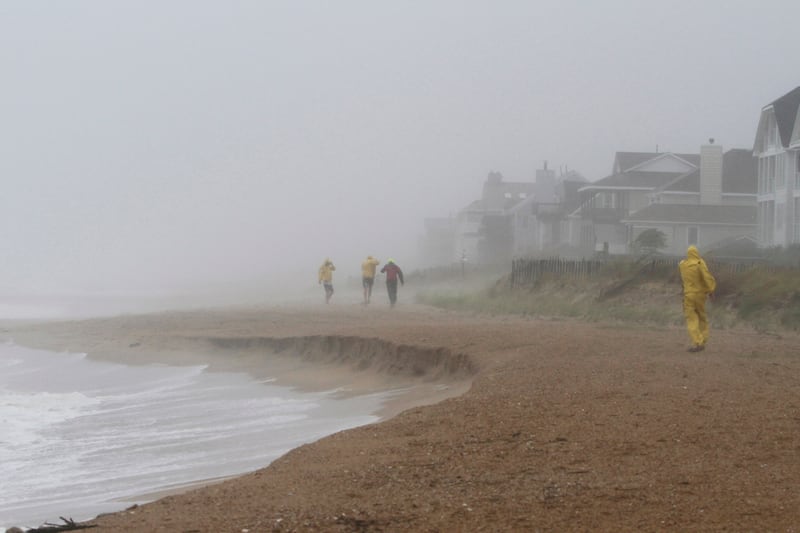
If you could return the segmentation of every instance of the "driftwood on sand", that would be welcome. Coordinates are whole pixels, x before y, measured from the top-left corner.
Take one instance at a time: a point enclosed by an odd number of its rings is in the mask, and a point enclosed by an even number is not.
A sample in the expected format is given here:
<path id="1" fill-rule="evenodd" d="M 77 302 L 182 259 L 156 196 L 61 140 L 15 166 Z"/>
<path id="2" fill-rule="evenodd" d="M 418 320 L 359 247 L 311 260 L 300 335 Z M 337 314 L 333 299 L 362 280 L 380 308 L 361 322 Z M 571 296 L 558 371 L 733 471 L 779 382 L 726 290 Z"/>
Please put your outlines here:
<path id="1" fill-rule="evenodd" d="M 66 531 L 72 531 L 93 528 L 97 527 L 97 525 L 92 525 L 77 523 L 70 518 L 58 517 L 65 523 L 61 524 L 44 523 L 41 527 L 23 530 L 18 528 L 13 528 L 7 529 L 8 533 L 16 533 L 17 531 L 27 533 L 50 533 Z"/>

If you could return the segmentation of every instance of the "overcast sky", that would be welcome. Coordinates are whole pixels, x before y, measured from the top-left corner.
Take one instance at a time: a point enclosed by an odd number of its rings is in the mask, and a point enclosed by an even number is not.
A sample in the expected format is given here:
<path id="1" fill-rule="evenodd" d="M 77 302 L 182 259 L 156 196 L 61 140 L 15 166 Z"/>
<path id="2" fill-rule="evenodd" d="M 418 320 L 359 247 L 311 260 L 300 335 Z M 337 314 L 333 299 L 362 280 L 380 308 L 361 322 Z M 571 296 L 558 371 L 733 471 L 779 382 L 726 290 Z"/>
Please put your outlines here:
<path id="1" fill-rule="evenodd" d="M 100 290 L 248 280 L 275 282 L 294 272 L 316 285 L 316 268 L 327 255 L 339 266 L 338 276 L 357 275 L 360 259 L 369 254 L 413 268 L 424 216 L 448 216 L 478 196 L 488 171 L 501 171 L 511 181 L 531 180 L 545 159 L 551 167 L 575 169 L 592 181 L 608 175 L 615 151 L 695 151 L 711 136 L 725 147 L 751 148 L 761 107 L 800 84 L 796 54 L 800 1 L 782 1 L 424 1 L 83 1 L 1 0 L 0 5 L 0 233 L 0 288 Z"/>

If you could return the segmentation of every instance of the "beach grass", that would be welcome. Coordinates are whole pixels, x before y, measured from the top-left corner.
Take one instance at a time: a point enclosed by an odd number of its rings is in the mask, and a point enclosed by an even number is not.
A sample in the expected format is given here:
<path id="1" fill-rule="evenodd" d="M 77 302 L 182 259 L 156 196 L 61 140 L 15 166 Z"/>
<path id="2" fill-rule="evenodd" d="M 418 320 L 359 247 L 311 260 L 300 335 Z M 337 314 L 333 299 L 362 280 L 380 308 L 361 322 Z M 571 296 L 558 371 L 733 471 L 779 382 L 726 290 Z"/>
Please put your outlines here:
<path id="1" fill-rule="evenodd" d="M 432 285 L 417 293 L 417 302 L 440 308 L 498 315 L 505 314 L 544 317 L 576 318 L 593 322 L 604 321 L 665 325 L 679 325 L 683 323 L 681 281 L 675 269 L 659 268 L 638 271 L 633 263 L 618 262 L 604 274 L 590 279 L 571 279 L 551 274 L 542 276 L 533 283 L 512 286 L 508 275 L 484 280 L 482 285 L 474 282 L 461 286 L 451 283 L 446 286 Z M 754 267 L 739 273 L 720 272 L 717 276 L 718 285 L 714 297 L 706 304 L 713 327 L 720 328 L 747 326 L 761 332 L 800 329 L 800 268 L 766 268 Z"/>

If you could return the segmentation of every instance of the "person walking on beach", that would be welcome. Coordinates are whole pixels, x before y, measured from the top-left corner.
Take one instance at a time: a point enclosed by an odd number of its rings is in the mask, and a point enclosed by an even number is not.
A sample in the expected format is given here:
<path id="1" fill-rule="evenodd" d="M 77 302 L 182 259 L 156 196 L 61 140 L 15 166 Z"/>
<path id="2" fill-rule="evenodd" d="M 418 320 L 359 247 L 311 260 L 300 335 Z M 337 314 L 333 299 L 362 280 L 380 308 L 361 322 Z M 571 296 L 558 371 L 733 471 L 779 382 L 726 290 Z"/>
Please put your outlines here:
<path id="1" fill-rule="evenodd" d="M 372 289 L 374 282 L 375 275 L 379 260 L 368 255 L 365 261 L 363 261 L 361 265 L 362 273 L 362 284 L 363 288 L 364 304 L 370 304 Z"/>
<path id="2" fill-rule="evenodd" d="M 325 292 L 325 303 L 328 304 L 334 292 L 332 282 L 333 272 L 335 267 L 329 258 L 326 258 L 322 265 L 320 266 L 318 274 L 318 283 L 323 285 Z"/>
<path id="3" fill-rule="evenodd" d="M 704 350 L 709 336 L 709 326 L 705 309 L 706 296 L 712 296 L 716 288 L 716 281 L 695 246 L 691 244 L 687 251 L 687 258 L 679 262 L 679 269 L 683 285 L 683 309 L 688 332 L 693 344 L 688 348 L 688 352 L 698 352 Z"/>
<path id="4" fill-rule="evenodd" d="M 399 266 L 395 264 L 393 259 L 388 259 L 387 264 L 382 267 L 381 272 L 386 274 L 386 284 L 390 302 L 390 306 L 392 307 L 396 304 L 397 296 L 397 285 L 399 280 L 400 284 L 404 286 L 404 280 L 402 271 Z"/>

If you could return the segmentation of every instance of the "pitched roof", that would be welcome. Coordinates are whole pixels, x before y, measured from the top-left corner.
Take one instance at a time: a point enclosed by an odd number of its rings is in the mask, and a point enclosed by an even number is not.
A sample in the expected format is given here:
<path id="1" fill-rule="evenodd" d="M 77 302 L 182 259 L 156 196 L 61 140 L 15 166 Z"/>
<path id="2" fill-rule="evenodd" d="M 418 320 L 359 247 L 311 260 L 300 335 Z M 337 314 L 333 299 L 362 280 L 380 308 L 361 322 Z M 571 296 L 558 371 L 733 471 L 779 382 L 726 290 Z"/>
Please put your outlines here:
<path id="1" fill-rule="evenodd" d="M 680 173 L 670 172 L 629 171 L 611 175 L 601 179 L 582 188 L 583 189 L 622 188 L 639 188 L 654 189 L 662 187 L 681 175 Z"/>
<path id="2" fill-rule="evenodd" d="M 484 206 L 482 200 L 474 200 L 467 205 L 458 212 L 462 213 L 469 212 L 484 211 Z"/>
<path id="3" fill-rule="evenodd" d="M 690 205 L 652 204 L 626 217 L 622 222 L 674 223 L 695 224 L 756 225 L 757 206 Z"/>
<path id="4" fill-rule="evenodd" d="M 620 172 L 624 172 L 639 165 L 656 158 L 661 157 L 671 152 L 617 152 L 615 158 L 615 165 L 614 172 L 618 166 Z M 682 154 L 674 153 L 674 155 L 695 166 L 700 166 L 699 154 Z"/>
<path id="5" fill-rule="evenodd" d="M 752 151 L 747 149 L 731 149 L 723 155 L 722 194 L 756 194 L 757 184 L 756 158 L 752 156 Z M 680 177 L 664 187 L 663 191 L 674 192 L 683 192 L 700 193 L 700 169 Z"/>
<path id="6" fill-rule="evenodd" d="M 578 172 L 574 170 L 569 170 L 558 178 L 557 182 L 575 182 L 586 183 L 590 181 Z"/>
<path id="7" fill-rule="evenodd" d="M 796 119 L 798 115 L 798 109 L 800 106 L 800 85 L 794 89 L 764 107 L 767 108 L 773 106 L 776 121 L 780 135 L 782 144 L 785 148 L 789 146 Z"/>

